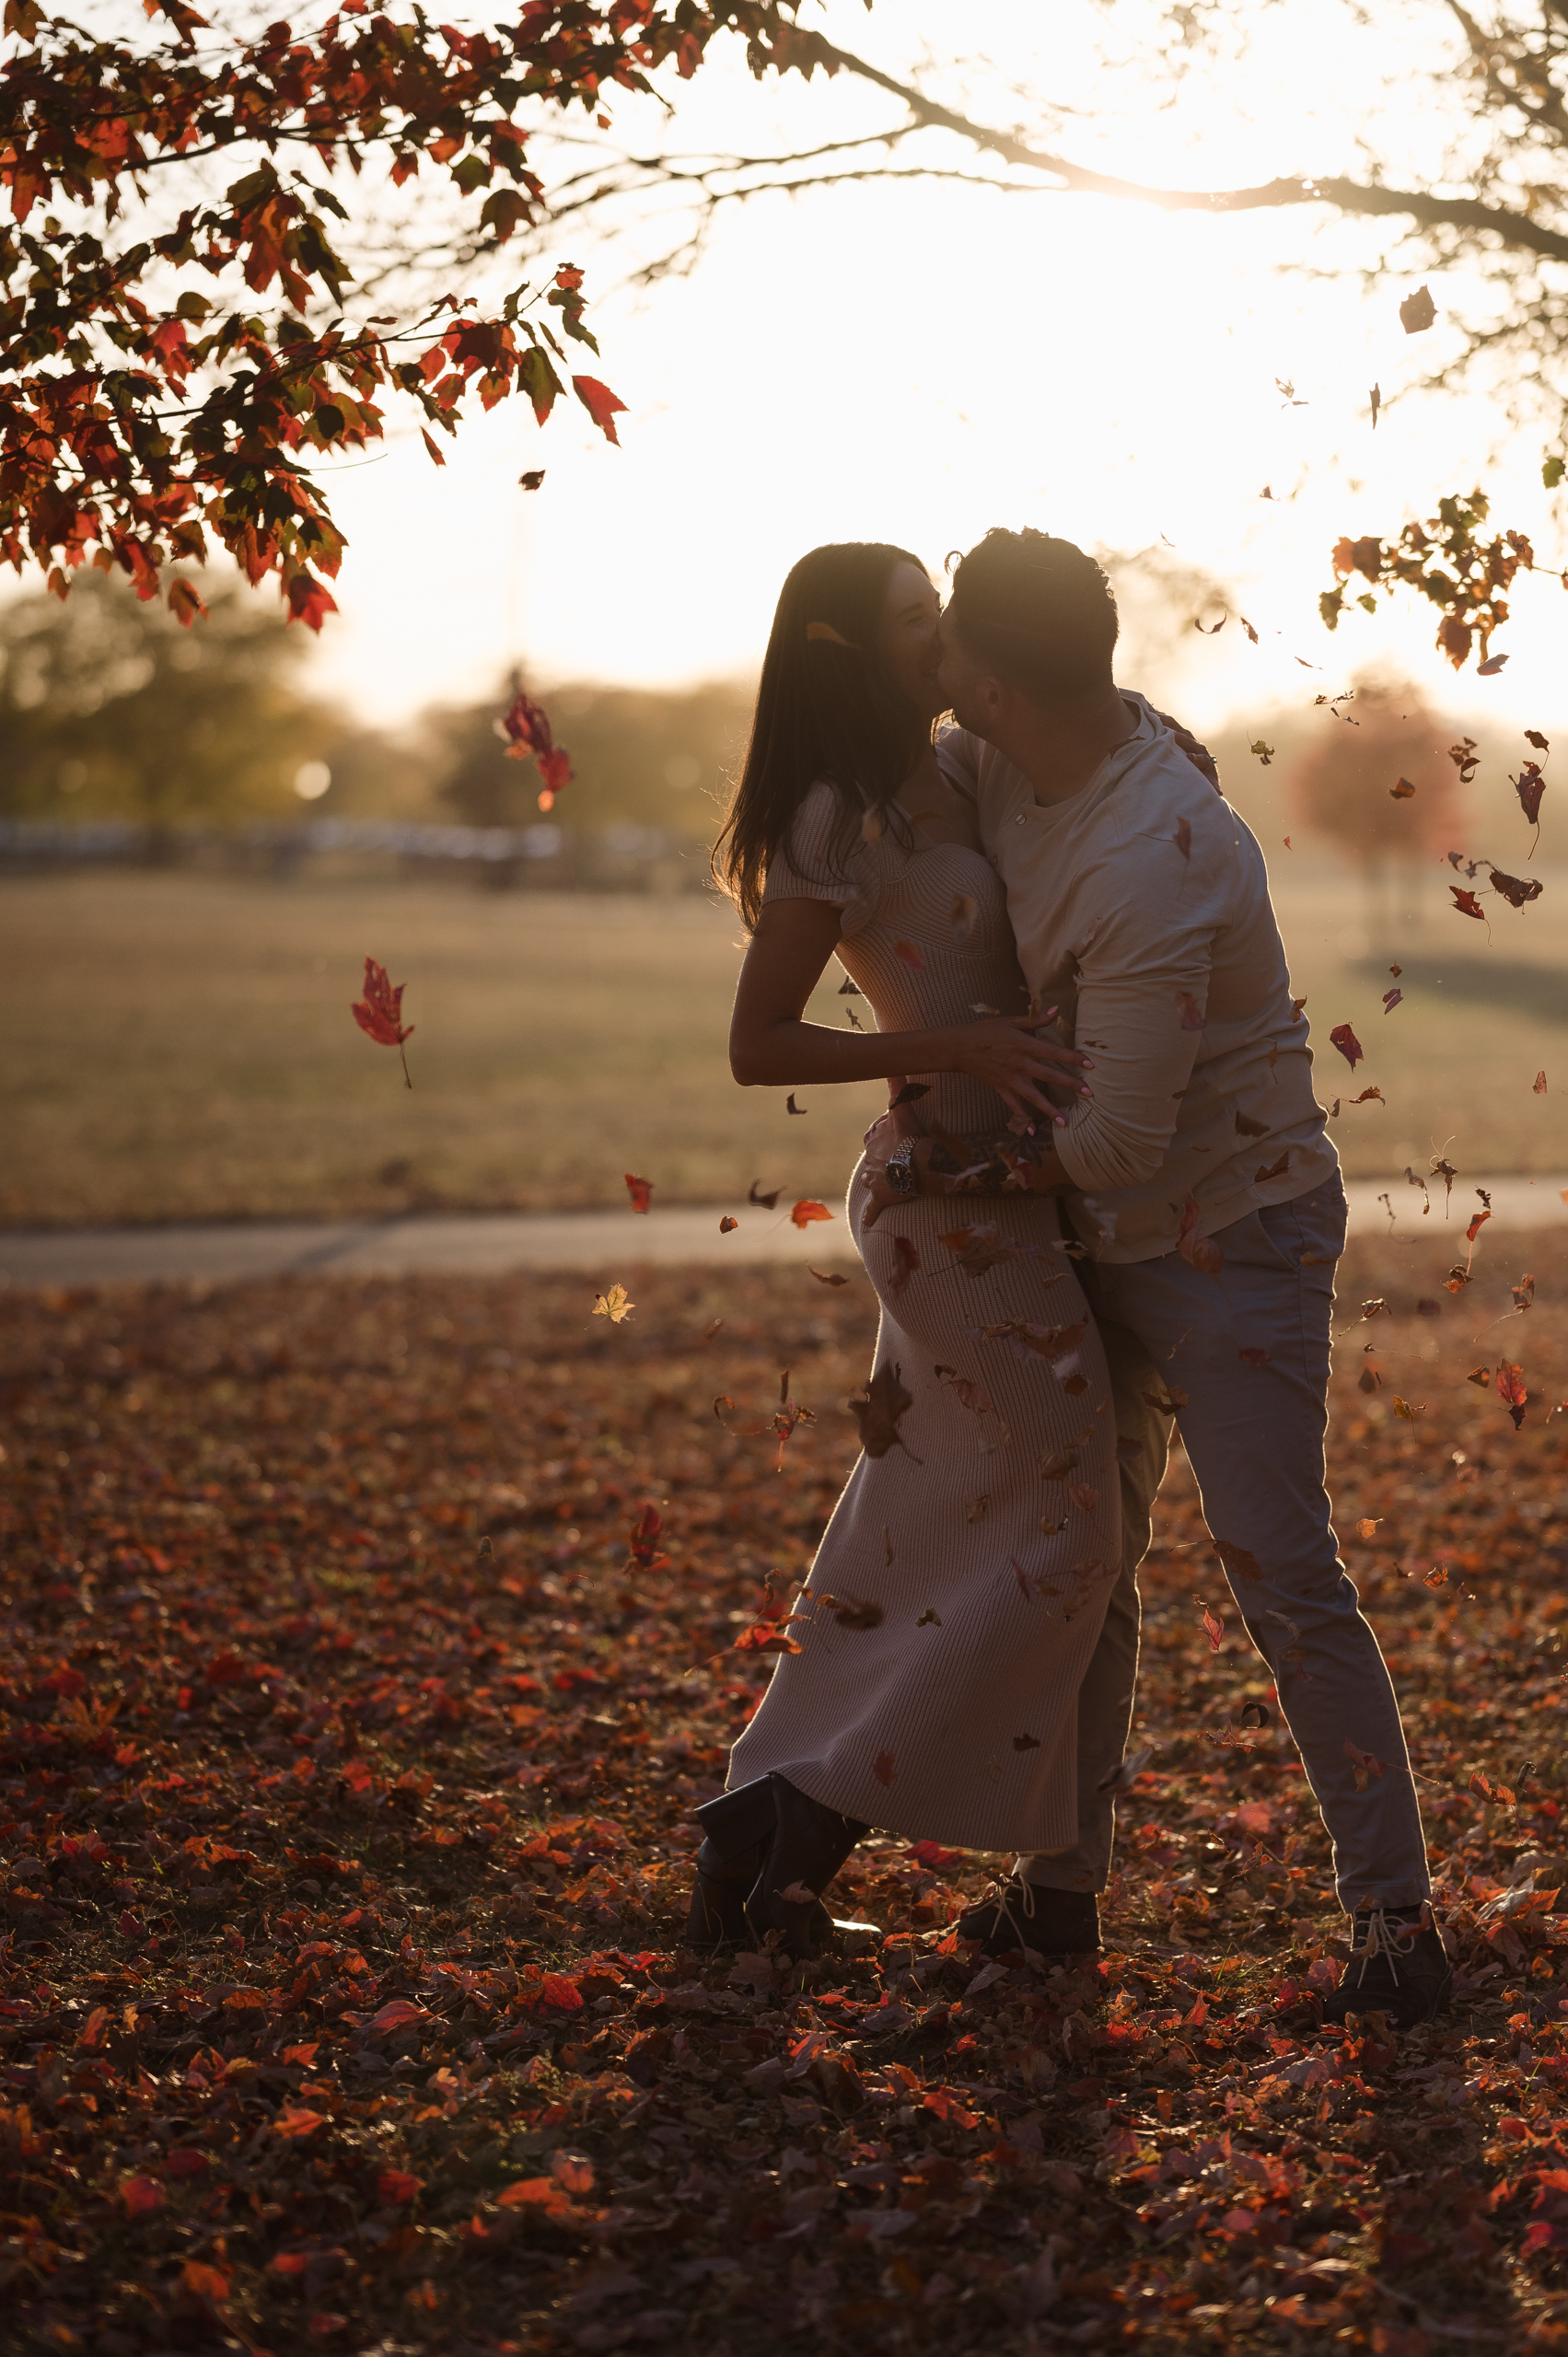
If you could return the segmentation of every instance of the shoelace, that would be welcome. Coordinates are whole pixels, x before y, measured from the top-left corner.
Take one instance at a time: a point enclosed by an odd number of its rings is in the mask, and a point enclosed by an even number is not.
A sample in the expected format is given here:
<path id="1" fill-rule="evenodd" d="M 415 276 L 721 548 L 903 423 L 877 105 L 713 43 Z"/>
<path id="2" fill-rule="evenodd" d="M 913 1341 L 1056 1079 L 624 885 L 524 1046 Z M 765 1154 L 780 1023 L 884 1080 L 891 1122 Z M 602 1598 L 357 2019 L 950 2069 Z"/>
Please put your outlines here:
<path id="1" fill-rule="evenodd" d="M 1374 1908 L 1353 1921 L 1350 1964 L 1361 1968 L 1356 1975 L 1356 1986 L 1363 1985 L 1367 1967 L 1380 1956 L 1387 1959 L 1393 1985 L 1399 1987 L 1400 1978 L 1396 1958 L 1397 1953 L 1408 1954 L 1422 1927 L 1421 1919 L 1391 1919 L 1383 1908 Z"/>
<path id="2" fill-rule="evenodd" d="M 1022 1894 L 1023 1913 L 1027 1919 L 1032 1919 L 1035 1912 L 1034 1885 L 1021 1876 L 1014 1876 L 1009 1881 L 994 1885 L 994 1901 L 999 1920 L 1005 1920 L 1016 1936 L 1021 1948 L 1028 1950 L 1029 1942 L 1012 1911 L 1010 1898 L 1012 1895 Z"/>

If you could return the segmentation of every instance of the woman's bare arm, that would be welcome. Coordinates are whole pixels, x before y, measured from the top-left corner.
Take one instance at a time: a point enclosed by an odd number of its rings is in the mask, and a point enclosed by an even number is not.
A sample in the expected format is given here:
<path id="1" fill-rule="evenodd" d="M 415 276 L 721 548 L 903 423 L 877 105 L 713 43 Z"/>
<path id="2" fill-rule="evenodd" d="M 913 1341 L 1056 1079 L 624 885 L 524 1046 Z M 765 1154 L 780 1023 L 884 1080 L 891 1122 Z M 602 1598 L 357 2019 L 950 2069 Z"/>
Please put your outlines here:
<path id="1" fill-rule="evenodd" d="M 997 1091 L 1014 1110 L 1062 1119 L 1041 1091 L 1048 1082 L 1087 1095 L 1083 1075 L 1090 1061 L 1074 1050 L 1032 1037 L 1032 1028 L 1051 1016 L 983 1018 L 969 1023 L 893 1033 L 848 1033 L 803 1021 L 805 1006 L 839 942 L 841 911 L 832 903 L 801 898 L 772 901 L 762 911 L 743 964 L 732 1017 L 729 1046 L 732 1074 L 739 1085 L 775 1086 L 845 1083 L 912 1074 L 962 1071 Z"/>

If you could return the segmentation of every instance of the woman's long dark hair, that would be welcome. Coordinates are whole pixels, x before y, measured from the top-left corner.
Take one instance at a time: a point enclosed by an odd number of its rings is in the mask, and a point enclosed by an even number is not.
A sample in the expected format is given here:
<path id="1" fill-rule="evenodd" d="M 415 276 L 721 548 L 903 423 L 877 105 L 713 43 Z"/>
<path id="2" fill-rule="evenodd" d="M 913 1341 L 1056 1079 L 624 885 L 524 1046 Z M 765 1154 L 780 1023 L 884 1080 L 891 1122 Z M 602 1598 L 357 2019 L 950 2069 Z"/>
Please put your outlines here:
<path id="1" fill-rule="evenodd" d="M 781 593 L 761 670 L 749 742 L 729 811 L 713 854 L 713 871 L 750 927 L 758 922 L 768 863 L 788 842 L 797 810 L 813 784 L 825 778 L 837 789 L 841 814 L 830 847 L 835 875 L 859 837 L 867 808 L 884 812 L 909 776 L 929 735 L 926 723 L 889 675 L 874 652 L 892 571 L 902 563 L 925 570 L 919 558 L 891 544 L 855 542 L 819 546 L 792 567 Z M 839 635 L 807 634 L 810 624 L 827 625 Z"/>

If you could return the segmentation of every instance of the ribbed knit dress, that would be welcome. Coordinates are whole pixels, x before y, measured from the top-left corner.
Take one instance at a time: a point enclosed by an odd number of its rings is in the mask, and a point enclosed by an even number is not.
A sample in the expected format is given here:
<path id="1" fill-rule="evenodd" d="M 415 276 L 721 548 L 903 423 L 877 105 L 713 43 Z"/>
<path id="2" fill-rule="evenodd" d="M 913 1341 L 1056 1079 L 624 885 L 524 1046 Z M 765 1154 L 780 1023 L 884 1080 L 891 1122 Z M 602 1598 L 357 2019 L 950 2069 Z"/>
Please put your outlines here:
<path id="1" fill-rule="evenodd" d="M 786 1634 L 800 1649 L 781 1657 L 763 1700 L 730 1755 L 730 1788 L 776 1771 L 812 1798 L 903 1836 L 987 1851 L 1052 1851 L 1077 1839 L 1076 1698 L 1120 1565 L 1115 1420 L 1105 1361 L 1062 1238 L 1054 1202 L 1022 1197 L 921 1198 L 887 1211 L 864 1236 L 865 1161 L 850 1180 L 846 1214 L 882 1306 L 859 1459 L 835 1508 Z M 887 1032 L 1027 1010 L 1002 885 L 983 853 L 950 842 L 911 851 L 891 828 L 834 861 L 832 788 L 819 784 L 804 803 L 786 853 L 770 863 L 765 900 L 823 899 L 842 904 L 839 958 Z M 958 1138 L 996 1135 L 1007 1120 L 1004 1100 L 965 1074 L 930 1074 L 916 1118 Z"/>

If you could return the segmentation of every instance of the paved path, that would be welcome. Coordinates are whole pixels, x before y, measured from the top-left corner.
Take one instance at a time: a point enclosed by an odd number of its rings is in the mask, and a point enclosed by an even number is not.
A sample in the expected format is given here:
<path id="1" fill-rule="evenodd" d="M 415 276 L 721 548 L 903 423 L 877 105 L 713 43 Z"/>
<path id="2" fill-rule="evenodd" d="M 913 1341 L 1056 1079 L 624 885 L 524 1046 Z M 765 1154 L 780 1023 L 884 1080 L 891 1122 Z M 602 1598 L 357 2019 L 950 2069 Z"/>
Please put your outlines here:
<path id="1" fill-rule="evenodd" d="M 830 1264 L 854 1255 L 838 1205 L 833 1222 L 796 1231 L 784 1215 L 741 1206 L 733 1207 L 741 1225 L 726 1237 L 718 1232 L 724 1207 L 672 1207 L 642 1217 L 623 1209 L 538 1214 L 486 1213 L 311 1222 L 253 1222 L 90 1230 L 0 1231 L 0 1283 L 16 1285 L 238 1280 L 287 1274 L 501 1273 L 525 1268 L 578 1270 L 607 1281 L 637 1265 L 747 1260 Z M 1350 1190 L 1353 1231 L 1387 1225 L 1386 1191 L 1396 1213 L 1397 1233 L 1411 1240 L 1444 1228 L 1442 1188 L 1438 1187 L 1430 1216 L 1422 1217 L 1422 1195 L 1401 1178 L 1385 1190 L 1375 1181 L 1354 1181 Z M 1497 1226 L 1526 1230 L 1568 1223 L 1559 1180 L 1504 1178 L 1487 1181 Z M 1472 1181 L 1457 1186 L 1446 1225 L 1457 1240 L 1476 1204 Z"/>

